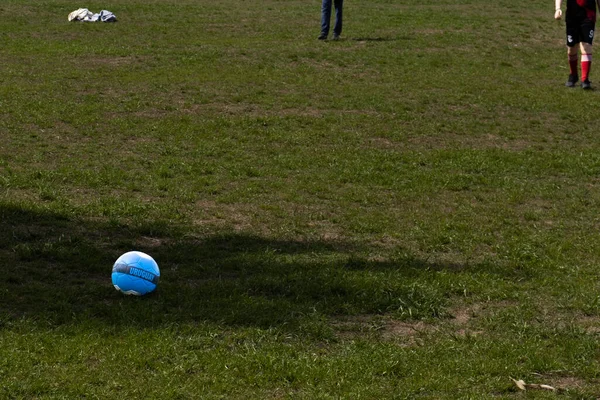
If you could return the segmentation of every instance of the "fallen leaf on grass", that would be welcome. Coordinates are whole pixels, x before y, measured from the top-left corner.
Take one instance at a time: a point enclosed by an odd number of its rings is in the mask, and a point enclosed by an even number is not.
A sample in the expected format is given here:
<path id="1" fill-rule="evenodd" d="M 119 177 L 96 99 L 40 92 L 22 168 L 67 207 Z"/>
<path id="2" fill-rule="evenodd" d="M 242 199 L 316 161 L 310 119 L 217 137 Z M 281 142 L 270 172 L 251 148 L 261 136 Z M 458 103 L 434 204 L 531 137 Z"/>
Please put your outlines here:
<path id="1" fill-rule="evenodd" d="M 557 388 L 555 388 L 549 385 L 541 384 L 528 384 L 526 383 L 522 380 L 516 380 L 512 378 L 511 379 L 520 390 L 534 389 L 545 390 L 553 391 L 557 391 Z"/>
<path id="2" fill-rule="evenodd" d="M 518 380 L 518 381 L 512 378 L 511 378 L 517 387 L 521 390 L 526 390 L 526 385 L 524 381 L 522 380 Z"/>

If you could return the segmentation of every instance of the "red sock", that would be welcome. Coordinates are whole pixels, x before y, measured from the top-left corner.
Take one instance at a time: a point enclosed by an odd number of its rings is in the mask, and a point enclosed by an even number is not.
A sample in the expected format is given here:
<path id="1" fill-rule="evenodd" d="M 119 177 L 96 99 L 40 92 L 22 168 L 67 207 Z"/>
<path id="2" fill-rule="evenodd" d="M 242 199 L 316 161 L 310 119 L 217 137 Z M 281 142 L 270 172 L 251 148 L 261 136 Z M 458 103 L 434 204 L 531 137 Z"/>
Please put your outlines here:
<path id="1" fill-rule="evenodd" d="M 577 70 L 578 62 L 578 58 L 576 54 L 574 55 L 569 55 L 568 57 L 570 73 L 572 75 L 578 75 L 578 68 Z"/>
<path id="2" fill-rule="evenodd" d="M 582 73 L 581 82 L 585 81 L 589 79 L 589 73 L 591 68 L 592 58 L 592 54 L 584 54 L 582 55 L 581 64 Z"/>

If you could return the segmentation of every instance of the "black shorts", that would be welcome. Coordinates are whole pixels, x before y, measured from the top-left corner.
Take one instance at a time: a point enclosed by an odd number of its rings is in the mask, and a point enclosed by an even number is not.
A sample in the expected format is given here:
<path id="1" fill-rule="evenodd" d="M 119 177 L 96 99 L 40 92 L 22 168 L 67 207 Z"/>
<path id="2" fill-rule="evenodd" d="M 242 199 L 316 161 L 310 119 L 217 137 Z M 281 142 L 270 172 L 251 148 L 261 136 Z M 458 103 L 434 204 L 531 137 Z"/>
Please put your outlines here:
<path id="1" fill-rule="evenodd" d="M 593 42 L 595 26 L 595 21 L 588 18 L 583 18 L 571 17 L 567 16 L 566 21 L 566 30 L 567 46 L 572 47 L 581 42 L 590 44 L 590 46 Z"/>

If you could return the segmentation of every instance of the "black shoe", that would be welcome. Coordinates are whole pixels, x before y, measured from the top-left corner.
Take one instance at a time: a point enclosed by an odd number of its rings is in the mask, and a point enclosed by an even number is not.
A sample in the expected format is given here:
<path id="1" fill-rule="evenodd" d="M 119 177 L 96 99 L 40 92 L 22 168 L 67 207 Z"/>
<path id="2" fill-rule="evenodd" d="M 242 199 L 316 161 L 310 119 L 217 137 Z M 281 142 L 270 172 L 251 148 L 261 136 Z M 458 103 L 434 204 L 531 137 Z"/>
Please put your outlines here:
<path id="1" fill-rule="evenodd" d="M 581 85 L 582 89 L 586 90 L 590 90 L 592 89 L 590 81 L 586 79 L 586 80 L 581 82 Z"/>
<path id="2" fill-rule="evenodd" d="M 568 87 L 575 87 L 575 85 L 577 82 L 579 78 L 578 75 L 576 75 L 570 74 L 567 81 L 565 85 Z"/>
<path id="3" fill-rule="evenodd" d="M 325 34 L 320 34 L 317 39 L 320 40 L 327 40 L 327 35 Z"/>
<path id="4" fill-rule="evenodd" d="M 338 34 L 334 34 L 333 36 L 333 40 L 336 41 L 340 39 L 340 35 Z"/>

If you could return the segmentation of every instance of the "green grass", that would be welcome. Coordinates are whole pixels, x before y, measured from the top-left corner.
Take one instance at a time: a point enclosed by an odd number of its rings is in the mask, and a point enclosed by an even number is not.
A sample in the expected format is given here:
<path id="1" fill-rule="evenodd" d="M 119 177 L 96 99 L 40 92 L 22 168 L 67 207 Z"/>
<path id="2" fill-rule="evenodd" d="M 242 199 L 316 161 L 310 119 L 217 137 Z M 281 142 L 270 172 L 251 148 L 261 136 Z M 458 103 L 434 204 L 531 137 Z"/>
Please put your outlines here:
<path id="1" fill-rule="evenodd" d="M 598 91 L 567 90 L 562 84 L 568 75 L 563 26 L 553 20 L 553 5 L 537 0 L 524 5 L 515 1 L 350 1 L 345 4 L 345 26 L 342 41 L 318 42 L 320 1 L 116 0 L 83 4 L 54 0 L 3 0 L 0 6 L 0 366 L 0 399 L 134 398 L 305 398 L 309 399 L 458 398 L 596 398 L 600 390 L 600 287 L 597 268 L 600 262 L 599 210 L 600 141 L 598 137 Z M 150 253 L 162 267 L 158 291 L 143 298 L 124 297 L 113 289 L 109 275 L 118 255 L 134 249 Z M 67 23 L 67 14 L 82 6 L 113 11 L 119 23 Z M 510 378 L 556 386 L 560 392 L 519 391 Z"/>

